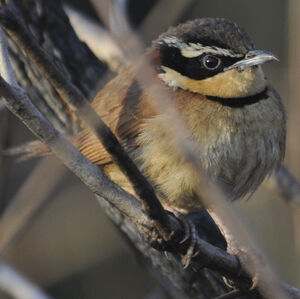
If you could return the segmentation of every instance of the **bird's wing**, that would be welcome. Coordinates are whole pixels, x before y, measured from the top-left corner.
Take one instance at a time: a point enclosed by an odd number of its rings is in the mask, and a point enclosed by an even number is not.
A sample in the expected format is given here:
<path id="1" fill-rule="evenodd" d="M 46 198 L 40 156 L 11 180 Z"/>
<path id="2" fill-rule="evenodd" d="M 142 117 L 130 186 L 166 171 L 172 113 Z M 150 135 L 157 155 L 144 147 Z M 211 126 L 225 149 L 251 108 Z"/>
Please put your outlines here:
<path id="1" fill-rule="evenodd" d="M 131 69 L 127 69 L 106 85 L 96 96 L 92 103 L 92 106 L 106 124 L 112 131 L 126 149 L 130 151 L 135 145 L 134 141 L 136 136 L 140 133 L 142 120 L 145 115 L 145 107 L 141 107 L 141 99 L 142 91 L 138 83 L 135 79 L 135 72 Z M 89 160 L 96 164 L 105 164 L 111 162 L 110 156 L 95 135 L 90 129 L 84 129 L 75 139 L 73 143 Z"/>

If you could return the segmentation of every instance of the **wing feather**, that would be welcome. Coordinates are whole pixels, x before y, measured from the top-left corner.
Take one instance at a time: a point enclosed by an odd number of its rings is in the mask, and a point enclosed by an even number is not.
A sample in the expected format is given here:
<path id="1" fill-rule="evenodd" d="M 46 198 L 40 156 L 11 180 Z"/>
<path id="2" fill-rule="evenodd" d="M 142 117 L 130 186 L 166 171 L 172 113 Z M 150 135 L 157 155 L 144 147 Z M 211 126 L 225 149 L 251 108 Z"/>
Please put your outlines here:
<path id="1" fill-rule="evenodd" d="M 116 136 L 124 147 L 129 151 L 135 147 L 134 138 L 140 133 L 142 120 L 145 115 L 145 106 L 141 106 L 142 91 L 138 83 L 135 79 L 135 73 L 133 69 L 127 69 L 106 85 L 96 96 L 91 105 Z M 110 156 L 95 135 L 90 129 L 85 129 L 75 138 L 74 142 L 75 146 L 90 160 L 96 164 L 106 164 L 112 161 L 111 160 Z"/>

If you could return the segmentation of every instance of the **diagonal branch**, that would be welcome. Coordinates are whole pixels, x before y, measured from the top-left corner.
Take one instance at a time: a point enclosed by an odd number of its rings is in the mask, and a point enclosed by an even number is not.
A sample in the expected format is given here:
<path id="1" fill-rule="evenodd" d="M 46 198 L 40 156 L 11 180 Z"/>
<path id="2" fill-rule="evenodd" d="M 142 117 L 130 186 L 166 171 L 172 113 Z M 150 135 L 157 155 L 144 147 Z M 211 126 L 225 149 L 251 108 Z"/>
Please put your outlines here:
<path id="1" fill-rule="evenodd" d="M 111 203 L 117 206 L 125 214 L 133 218 L 137 223 L 144 222 L 149 224 L 149 220 L 144 217 L 140 217 L 140 204 L 134 197 L 130 196 L 118 186 L 108 179 L 100 168 L 93 164 L 74 147 L 65 137 L 52 127 L 52 126 L 40 113 L 30 101 L 23 89 L 11 86 L 0 76 L 0 87 L 1 93 L 5 98 L 5 103 L 8 109 L 21 119 L 26 126 L 40 139 L 47 144 L 56 156 L 70 169 L 96 194 L 102 197 L 110 199 Z"/>
<path id="2" fill-rule="evenodd" d="M 277 173 L 275 174 L 264 182 L 265 187 L 269 189 L 269 190 L 283 198 L 283 199 L 287 201 L 296 204 L 299 208 L 300 204 L 300 184 L 297 180 L 286 167 L 282 165 Z"/>
<path id="3" fill-rule="evenodd" d="M 150 218 L 154 220 L 159 231 L 166 241 L 168 240 L 174 231 L 170 222 L 170 218 L 164 210 L 156 196 L 153 188 L 129 157 L 115 136 L 93 109 L 83 95 L 61 71 L 52 61 L 48 54 L 40 47 L 32 35 L 24 25 L 18 16 L 7 8 L 2 6 L 0 10 L 0 22 L 9 34 L 21 48 L 23 48 L 31 60 L 38 65 L 42 73 L 46 77 L 63 99 L 88 126 L 92 129 L 104 146 L 106 150 L 110 153 L 114 161 L 128 178 L 132 184 L 138 197 L 142 200 L 143 206 Z"/>

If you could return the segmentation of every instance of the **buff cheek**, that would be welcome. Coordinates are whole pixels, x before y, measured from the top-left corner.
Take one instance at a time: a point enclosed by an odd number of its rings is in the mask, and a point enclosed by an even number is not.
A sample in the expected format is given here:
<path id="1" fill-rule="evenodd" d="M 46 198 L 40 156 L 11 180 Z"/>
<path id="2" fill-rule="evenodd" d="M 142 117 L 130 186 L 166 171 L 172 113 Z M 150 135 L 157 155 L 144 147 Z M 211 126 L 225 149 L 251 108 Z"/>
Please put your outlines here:
<path id="1" fill-rule="evenodd" d="M 201 80 L 197 80 L 191 79 L 167 67 L 162 66 L 164 73 L 158 75 L 159 77 L 170 86 L 175 88 L 177 87 L 197 93 L 224 98 L 245 97 L 254 95 L 265 89 L 266 83 L 263 72 L 261 67 L 252 67 L 248 68 L 243 71 L 239 71 L 235 69 L 220 73 L 212 77 Z"/>

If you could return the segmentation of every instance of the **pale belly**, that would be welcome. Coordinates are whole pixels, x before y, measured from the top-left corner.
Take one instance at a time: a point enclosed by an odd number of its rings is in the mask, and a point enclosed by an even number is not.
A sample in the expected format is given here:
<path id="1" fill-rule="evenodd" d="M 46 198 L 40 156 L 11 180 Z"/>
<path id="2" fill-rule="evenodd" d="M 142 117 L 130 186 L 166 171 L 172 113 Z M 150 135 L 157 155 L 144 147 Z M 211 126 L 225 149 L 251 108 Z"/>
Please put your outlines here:
<path id="1" fill-rule="evenodd" d="M 236 200 L 254 192 L 266 177 L 278 168 L 284 155 L 285 133 L 285 119 L 280 100 L 276 98 L 266 100 L 250 106 L 245 109 L 234 109 L 228 108 L 218 111 L 218 119 L 207 116 L 199 119 L 198 129 L 193 123 L 193 134 L 188 138 L 193 141 L 194 155 L 200 162 L 206 174 L 223 188 L 228 199 Z M 199 176 L 192 165 L 186 163 L 178 144 L 175 143 L 164 128 L 162 116 L 156 119 L 152 119 L 145 127 L 145 132 L 138 138 L 141 148 L 135 158 L 140 168 L 156 188 L 159 196 L 165 204 L 181 210 L 194 211 L 202 208 L 201 200 L 194 193 L 199 184 Z M 260 105 L 258 109 L 253 105 Z"/>

